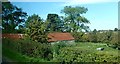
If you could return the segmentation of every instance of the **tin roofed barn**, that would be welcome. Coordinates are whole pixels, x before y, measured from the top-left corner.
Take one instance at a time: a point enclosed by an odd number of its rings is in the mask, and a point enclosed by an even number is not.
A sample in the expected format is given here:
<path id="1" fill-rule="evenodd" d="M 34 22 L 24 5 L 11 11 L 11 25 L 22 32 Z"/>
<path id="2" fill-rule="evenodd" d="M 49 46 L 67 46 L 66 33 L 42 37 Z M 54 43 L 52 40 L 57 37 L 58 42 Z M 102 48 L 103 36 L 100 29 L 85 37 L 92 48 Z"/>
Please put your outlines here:
<path id="1" fill-rule="evenodd" d="M 48 36 L 48 42 L 53 43 L 65 42 L 68 43 L 74 43 L 74 37 L 69 33 L 64 33 L 56 32 L 54 33 L 49 33 Z"/>
<path id="2" fill-rule="evenodd" d="M 48 39 L 47 41 L 50 43 L 53 43 L 51 44 L 56 43 L 63 42 L 67 43 L 71 44 L 69 43 L 74 43 L 74 37 L 69 33 L 65 33 L 57 32 L 53 32 L 55 33 L 50 33 L 47 35 Z M 19 39 L 24 38 L 22 37 L 26 34 L 2 34 L 2 38 L 6 38 L 15 39 Z"/>

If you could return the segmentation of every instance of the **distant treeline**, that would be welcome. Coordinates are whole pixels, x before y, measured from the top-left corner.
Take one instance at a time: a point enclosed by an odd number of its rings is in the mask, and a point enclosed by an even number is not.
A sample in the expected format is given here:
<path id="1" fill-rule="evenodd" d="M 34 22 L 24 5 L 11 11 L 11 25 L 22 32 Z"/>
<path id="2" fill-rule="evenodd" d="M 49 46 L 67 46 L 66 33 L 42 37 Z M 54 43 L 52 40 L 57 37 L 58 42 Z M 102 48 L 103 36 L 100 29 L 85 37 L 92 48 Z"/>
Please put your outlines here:
<path id="1" fill-rule="evenodd" d="M 117 48 L 120 48 L 120 43 L 119 39 L 120 35 L 119 36 L 120 32 L 120 31 L 106 30 L 102 30 L 104 31 L 99 31 L 85 32 L 76 32 L 75 34 L 75 32 L 71 34 L 74 36 L 76 42 L 88 42 L 101 43 L 106 43 L 112 45 L 113 45 Z"/>

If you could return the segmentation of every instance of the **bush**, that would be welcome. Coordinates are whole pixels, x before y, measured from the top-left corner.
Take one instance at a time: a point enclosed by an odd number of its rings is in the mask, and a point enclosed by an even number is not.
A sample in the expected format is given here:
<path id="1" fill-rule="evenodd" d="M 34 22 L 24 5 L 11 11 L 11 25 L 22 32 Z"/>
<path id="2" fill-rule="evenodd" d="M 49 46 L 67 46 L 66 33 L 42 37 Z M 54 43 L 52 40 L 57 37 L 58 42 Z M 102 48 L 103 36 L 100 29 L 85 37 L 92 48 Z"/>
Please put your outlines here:
<path id="1" fill-rule="evenodd" d="M 75 42 L 82 42 L 83 41 L 82 36 L 85 34 L 82 32 L 73 32 L 71 33 L 75 39 Z"/>
<path id="2" fill-rule="evenodd" d="M 17 40 L 13 41 L 15 40 L 5 39 L 3 39 L 3 43 L 4 41 L 3 46 L 12 49 L 10 50 L 14 50 L 24 55 L 31 56 L 29 57 L 42 58 L 48 60 L 52 59 L 52 52 L 50 46 L 50 44 L 42 43 L 44 44 L 37 42 L 33 41 L 28 38 L 24 38 L 26 39 Z"/>
<path id="3" fill-rule="evenodd" d="M 58 54 L 56 60 L 53 61 L 64 62 L 72 62 L 70 63 L 79 62 L 118 62 L 118 56 L 116 55 L 112 55 L 105 53 L 99 53 L 88 50 L 80 49 L 75 48 L 77 49 L 73 48 L 75 49 L 68 47 L 66 47 L 59 50 L 59 56 Z"/>
<path id="4" fill-rule="evenodd" d="M 67 46 L 68 45 L 64 42 L 58 42 L 60 43 L 55 42 L 55 44 L 52 44 L 51 47 L 53 55 L 53 60 L 56 59 L 56 58 L 59 53 L 59 49 L 60 49 Z"/>
<path id="5" fill-rule="evenodd" d="M 120 35 L 120 31 L 114 31 L 108 30 L 110 31 L 102 32 L 97 31 L 99 32 L 91 32 L 84 34 L 86 33 L 80 32 L 73 32 L 72 34 L 75 39 L 76 42 L 88 42 L 101 43 L 99 42 L 103 43 L 106 43 L 113 46 L 113 48 L 117 48 L 120 49 L 120 39 L 119 41 Z"/>
<path id="6" fill-rule="evenodd" d="M 16 40 L 12 40 L 7 38 L 3 38 L 2 41 L 2 46 L 8 48 L 12 49 L 17 51 L 21 49 L 19 47 L 21 46 L 20 43 L 17 43 Z"/>
<path id="7" fill-rule="evenodd" d="M 67 45 L 67 44 L 63 42 L 58 42 L 60 43 L 55 42 L 55 44 L 53 44 L 51 48 L 52 48 L 53 52 L 56 52 L 54 53 L 59 54 L 58 52 L 60 48 L 66 47 Z"/>

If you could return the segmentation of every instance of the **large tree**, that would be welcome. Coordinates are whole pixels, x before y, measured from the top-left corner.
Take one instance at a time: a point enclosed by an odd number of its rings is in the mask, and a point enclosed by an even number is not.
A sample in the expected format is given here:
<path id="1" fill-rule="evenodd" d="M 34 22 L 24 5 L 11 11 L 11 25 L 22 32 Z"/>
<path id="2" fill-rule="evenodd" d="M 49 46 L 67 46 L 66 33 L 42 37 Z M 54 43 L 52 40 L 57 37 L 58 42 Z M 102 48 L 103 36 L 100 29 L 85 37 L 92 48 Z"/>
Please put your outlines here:
<path id="1" fill-rule="evenodd" d="M 65 6 L 63 10 L 60 11 L 65 14 L 65 18 L 64 19 L 65 23 L 65 27 L 66 27 L 68 32 L 72 32 L 70 31 L 75 32 L 82 30 L 83 29 L 87 31 L 89 27 L 85 24 L 89 23 L 89 21 L 84 17 L 80 15 L 83 14 L 87 12 L 89 10 L 87 8 L 76 6 L 77 7 Z"/>
<path id="2" fill-rule="evenodd" d="M 46 28 L 46 26 L 42 19 L 38 16 L 39 15 L 34 14 L 30 16 L 29 16 L 26 22 L 26 34 L 33 40 L 38 42 L 45 43 L 47 42 L 47 35 L 45 30 Z"/>
<path id="3" fill-rule="evenodd" d="M 15 6 L 9 2 L 2 2 L 2 15 L 1 13 L 2 17 L 2 27 L 3 31 L 4 31 L 8 33 L 15 32 L 15 28 L 21 26 L 23 26 L 22 22 L 23 24 L 25 21 L 25 19 L 27 15 L 27 13 L 23 12 L 22 9 Z"/>
<path id="4" fill-rule="evenodd" d="M 48 13 L 46 22 L 48 23 L 47 27 L 47 31 L 50 32 L 61 32 L 63 27 L 63 21 L 59 18 L 61 17 L 56 14 L 49 14 Z"/>

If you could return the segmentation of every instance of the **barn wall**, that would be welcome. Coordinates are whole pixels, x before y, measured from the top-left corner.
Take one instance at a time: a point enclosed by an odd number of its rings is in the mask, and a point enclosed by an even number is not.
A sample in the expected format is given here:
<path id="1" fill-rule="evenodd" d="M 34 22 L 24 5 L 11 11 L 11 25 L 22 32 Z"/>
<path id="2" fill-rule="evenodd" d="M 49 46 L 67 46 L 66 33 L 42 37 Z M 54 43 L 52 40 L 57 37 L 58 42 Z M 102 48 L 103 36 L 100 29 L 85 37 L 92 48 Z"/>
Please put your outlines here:
<path id="1" fill-rule="evenodd" d="M 67 41 L 62 41 L 50 42 L 51 44 L 60 43 L 62 42 L 68 44 L 74 44 L 76 42 L 73 40 L 65 40 Z"/>

